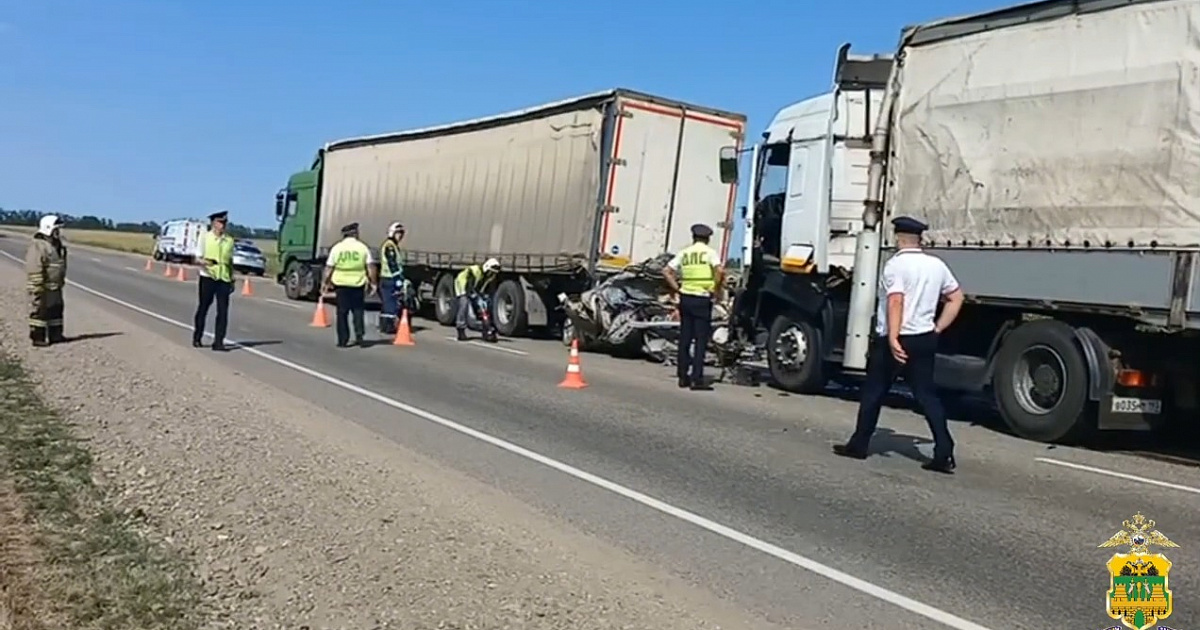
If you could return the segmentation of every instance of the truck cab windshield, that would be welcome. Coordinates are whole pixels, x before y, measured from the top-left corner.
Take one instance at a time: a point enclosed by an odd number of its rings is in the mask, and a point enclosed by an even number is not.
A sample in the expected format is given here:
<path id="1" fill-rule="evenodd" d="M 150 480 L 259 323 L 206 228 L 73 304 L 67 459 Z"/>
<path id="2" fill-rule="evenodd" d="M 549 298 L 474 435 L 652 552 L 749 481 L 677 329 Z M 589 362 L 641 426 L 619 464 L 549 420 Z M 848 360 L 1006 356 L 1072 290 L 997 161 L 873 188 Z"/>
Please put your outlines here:
<path id="1" fill-rule="evenodd" d="M 759 165 L 753 219 L 755 242 L 762 255 L 777 259 L 781 256 L 780 248 L 782 221 L 787 190 L 790 154 L 790 144 L 786 142 L 766 145 L 760 153 L 761 161 Z"/>

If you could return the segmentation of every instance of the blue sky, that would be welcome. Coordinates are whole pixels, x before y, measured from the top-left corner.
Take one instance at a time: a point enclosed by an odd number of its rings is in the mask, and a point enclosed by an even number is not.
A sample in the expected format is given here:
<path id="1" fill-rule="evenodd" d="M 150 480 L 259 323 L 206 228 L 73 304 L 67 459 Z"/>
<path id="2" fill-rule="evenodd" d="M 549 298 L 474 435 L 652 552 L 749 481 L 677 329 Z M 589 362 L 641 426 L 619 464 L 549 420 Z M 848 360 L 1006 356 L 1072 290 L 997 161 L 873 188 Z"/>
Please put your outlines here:
<path id="1" fill-rule="evenodd" d="M 412 1 L 214 0 L 0 0 L 0 206 L 106 216 L 119 220 L 156 220 L 228 207 L 238 223 L 271 226 L 274 194 L 291 172 L 307 166 L 316 148 L 331 139 L 456 121 L 618 86 L 747 113 L 754 137 L 779 108 L 828 88 L 836 47 L 847 40 L 863 53 L 891 50 L 903 25 L 1004 6 L 997 0 L 943 0 L 819 2 L 812 0 L 681 1 L 473 0 Z"/>

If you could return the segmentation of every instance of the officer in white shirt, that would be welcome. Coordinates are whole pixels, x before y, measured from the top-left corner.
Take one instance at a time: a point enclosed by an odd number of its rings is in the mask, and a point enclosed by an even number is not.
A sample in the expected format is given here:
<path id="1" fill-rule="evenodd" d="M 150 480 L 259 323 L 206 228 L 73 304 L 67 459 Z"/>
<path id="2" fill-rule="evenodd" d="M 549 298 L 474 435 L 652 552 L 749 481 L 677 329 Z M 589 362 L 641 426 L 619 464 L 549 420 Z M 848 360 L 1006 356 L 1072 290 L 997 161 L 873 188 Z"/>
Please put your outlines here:
<path id="1" fill-rule="evenodd" d="M 896 378 L 901 372 L 923 411 L 935 442 L 933 459 L 922 466 L 926 470 L 951 474 L 956 466 L 953 454 L 954 443 L 949 431 L 944 408 L 937 395 L 934 379 L 934 366 L 939 334 L 951 325 L 960 311 L 964 297 L 957 281 L 944 261 L 921 250 L 921 235 L 928 227 L 921 222 L 909 217 L 898 217 L 892 221 L 896 236 L 897 251 L 885 264 L 881 276 L 875 334 L 868 360 L 866 380 L 863 385 L 855 432 L 846 444 L 833 447 L 837 455 L 864 460 L 868 455 L 869 442 L 877 426 L 883 402 Z M 938 304 L 945 300 L 941 315 L 937 316 Z"/>

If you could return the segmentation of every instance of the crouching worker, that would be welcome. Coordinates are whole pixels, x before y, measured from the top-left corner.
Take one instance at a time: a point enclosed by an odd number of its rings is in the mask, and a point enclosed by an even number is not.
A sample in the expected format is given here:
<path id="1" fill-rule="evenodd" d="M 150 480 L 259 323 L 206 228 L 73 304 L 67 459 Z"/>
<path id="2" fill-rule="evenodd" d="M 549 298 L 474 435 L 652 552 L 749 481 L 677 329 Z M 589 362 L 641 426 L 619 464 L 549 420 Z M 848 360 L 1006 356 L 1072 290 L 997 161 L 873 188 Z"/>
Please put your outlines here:
<path id="1" fill-rule="evenodd" d="M 486 297 L 500 269 L 499 260 L 490 257 L 483 265 L 471 265 L 458 274 L 455 281 L 457 339 L 462 342 L 467 340 L 466 332 L 469 312 L 473 309 L 476 317 L 481 324 L 484 341 L 497 341 L 497 332 L 494 327 Z"/>
<path id="2" fill-rule="evenodd" d="M 67 251 L 61 239 L 62 219 L 56 215 L 46 215 L 40 219 L 38 229 L 31 241 L 26 254 L 25 263 L 27 278 L 27 287 L 30 297 L 30 338 L 34 346 L 40 347 L 64 341 L 64 305 L 63 292 L 67 267 Z"/>

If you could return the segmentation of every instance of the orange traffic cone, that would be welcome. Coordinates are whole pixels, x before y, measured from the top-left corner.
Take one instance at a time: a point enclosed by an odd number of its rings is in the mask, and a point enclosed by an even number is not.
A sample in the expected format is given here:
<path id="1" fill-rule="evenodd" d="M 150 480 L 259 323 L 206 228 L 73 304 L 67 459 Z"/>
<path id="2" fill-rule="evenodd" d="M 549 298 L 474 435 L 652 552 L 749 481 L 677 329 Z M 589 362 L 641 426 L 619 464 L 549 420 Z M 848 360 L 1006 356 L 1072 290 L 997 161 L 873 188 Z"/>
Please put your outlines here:
<path id="1" fill-rule="evenodd" d="M 246 297 L 253 296 L 253 290 L 250 281 L 249 277 L 245 277 L 242 288 L 241 295 Z"/>
<path id="2" fill-rule="evenodd" d="M 587 388 L 587 384 L 583 377 L 580 363 L 578 345 L 578 340 L 572 340 L 569 356 L 569 359 L 564 380 L 558 385 L 560 388 L 577 389 Z"/>
<path id="3" fill-rule="evenodd" d="M 174 275 L 174 271 L 170 262 L 167 262 L 164 268 L 163 277 L 170 277 Z"/>
<path id="4" fill-rule="evenodd" d="M 323 295 L 318 300 L 317 306 L 310 324 L 310 327 L 318 327 L 325 328 L 330 326 L 327 315 Z"/>
<path id="5" fill-rule="evenodd" d="M 187 281 L 186 266 L 180 265 L 178 269 L 177 281 Z"/>
<path id="6" fill-rule="evenodd" d="M 145 271 L 152 271 L 153 269 L 154 259 L 152 258 L 147 258 L 145 266 Z"/>
<path id="7" fill-rule="evenodd" d="M 398 328 L 392 345 L 399 346 L 415 346 L 415 341 L 411 331 L 407 308 L 402 311 Z"/>

